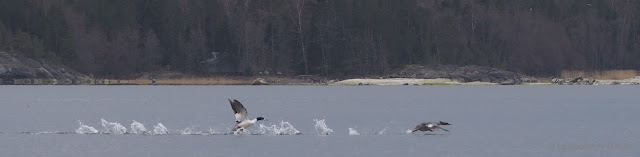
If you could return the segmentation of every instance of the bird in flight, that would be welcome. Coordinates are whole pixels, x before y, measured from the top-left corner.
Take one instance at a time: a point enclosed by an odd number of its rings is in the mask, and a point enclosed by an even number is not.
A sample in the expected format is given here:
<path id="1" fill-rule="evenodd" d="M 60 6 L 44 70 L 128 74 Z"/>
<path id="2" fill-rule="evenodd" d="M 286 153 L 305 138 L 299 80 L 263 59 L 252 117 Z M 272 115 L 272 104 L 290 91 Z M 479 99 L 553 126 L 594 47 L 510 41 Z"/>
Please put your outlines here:
<path id="1" fill-rule="evenodd" d="M 240 130 L 244 130 L 249 127 L 256 123 L 257 121 L 264 120 L 264 118 L 262 117 L 258 117 L 254 119 L 250 120 L 248 117 L 248 114 L 246 109 L 239 101 L 234 99 L 233 101 L 229 99 L 228 99 L 235 114 L 236 122 L 236 126 L 231 131 L 236 132 Z"/>
<path id="2" fill-rule="evenodd" d="M 433 131 L 437 129 L 439 129 L 443 130 L 447 132 L 449 132 L 449 130 L 439 127 L 442 125 L 452 125 L 446 122 L 440 121 L 438 122 L 424 122 L 418 125 L 413 129 L 411 133 L 418 131 Z"/>

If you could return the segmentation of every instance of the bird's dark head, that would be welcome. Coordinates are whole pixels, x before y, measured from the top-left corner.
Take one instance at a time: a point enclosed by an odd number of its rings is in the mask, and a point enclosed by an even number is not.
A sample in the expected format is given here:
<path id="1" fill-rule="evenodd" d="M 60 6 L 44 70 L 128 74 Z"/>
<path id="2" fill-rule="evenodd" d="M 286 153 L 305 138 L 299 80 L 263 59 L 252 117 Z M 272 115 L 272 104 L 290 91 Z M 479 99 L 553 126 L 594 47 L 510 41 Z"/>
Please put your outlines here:
<path id="1" fill-rule="evenodd" d="M 264 118 L 262 117 L 257 117 L 257 119 L 256 117 L 257 121 L 264 120 Z"/>
<path id="2" fill-rule="evenodd" d="M 446 122 L 440 121 L 439 120 L 439 125 L 451 125 L 451 124 Z"/>

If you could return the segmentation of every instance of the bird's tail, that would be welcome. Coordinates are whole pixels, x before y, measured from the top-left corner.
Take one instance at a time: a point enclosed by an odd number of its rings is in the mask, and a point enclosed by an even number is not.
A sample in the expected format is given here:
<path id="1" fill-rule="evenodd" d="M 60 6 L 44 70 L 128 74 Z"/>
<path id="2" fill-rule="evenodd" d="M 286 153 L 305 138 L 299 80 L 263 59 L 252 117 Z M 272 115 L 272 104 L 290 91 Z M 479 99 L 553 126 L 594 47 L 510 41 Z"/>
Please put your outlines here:
<path id="1" fill-rule="evenodd" d="M 439 128 L 447 132 L 449 132 L 449 130 L 443 128 Z"/>

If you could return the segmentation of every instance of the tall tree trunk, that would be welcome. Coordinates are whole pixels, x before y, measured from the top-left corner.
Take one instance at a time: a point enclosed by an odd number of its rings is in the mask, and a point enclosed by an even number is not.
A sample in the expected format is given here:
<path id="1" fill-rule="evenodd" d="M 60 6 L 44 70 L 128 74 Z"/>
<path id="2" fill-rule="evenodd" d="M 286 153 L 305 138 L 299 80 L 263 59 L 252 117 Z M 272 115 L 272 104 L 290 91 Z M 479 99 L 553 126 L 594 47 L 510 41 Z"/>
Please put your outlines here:
<path id="1" fill-rule="evenodd" d="M 300 42 L 302 53 L 302 57 L 305 68 L 305 75 L 307 75 L 309 74 L 308 67 L 308 62 L 306 49 L 304 41 L 304 33 L 302 27 L 302 23 L 301 19 L 302 13 L 304 8 L 305 0 L 297 0 L 296 3 L 297 18 L 298 26 L 298 31 L 300 38 Z"/>

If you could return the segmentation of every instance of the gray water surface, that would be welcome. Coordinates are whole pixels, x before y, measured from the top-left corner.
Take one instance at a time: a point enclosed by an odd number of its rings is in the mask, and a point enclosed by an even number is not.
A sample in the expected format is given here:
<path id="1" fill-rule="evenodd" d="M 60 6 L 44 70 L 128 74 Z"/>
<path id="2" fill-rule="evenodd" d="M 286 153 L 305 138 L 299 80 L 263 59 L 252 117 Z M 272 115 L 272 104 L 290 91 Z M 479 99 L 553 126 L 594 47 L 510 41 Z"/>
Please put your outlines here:
<path id="1" fill-rule="evenodd" d="M 0 86 L 0 156 L 323 156 L 448 156 L 452 157 L 479 156 L 640 156 L 640 86 L 286 86 Z M 300 135 L 273 135 L 256 125 L 248 129 L 253 135 L 227 135 L 235 120 L 227 99 L 237 99 L 245 105 L 251 117 L 262 116 L 269 120 L 259 124 L 279 128 L 281 123 L 286 122 L 299 131 Z M 404 133 L 422 121 L 440 121 L 452 123 L 446 128 L 452 132 Z M 153 130 L 155 124 L 162 123 L 170 133 L 166 135 L 132 135 L 130 125 L 134 120 L 141 123 L 149 130 Z M 122 124 L 129 133 L 120 135 L 106 134 L 101 119 Z M 79 121 L 102 132 L 98 134 L 81 134 L 75 132 L 80 126 Z M 320 135 L 314 120 L 325 120 L 327 127 L 334 131 L 327 135 Z M 349 135 L 349 127 L 357 130 L 361 135 Z"/>

